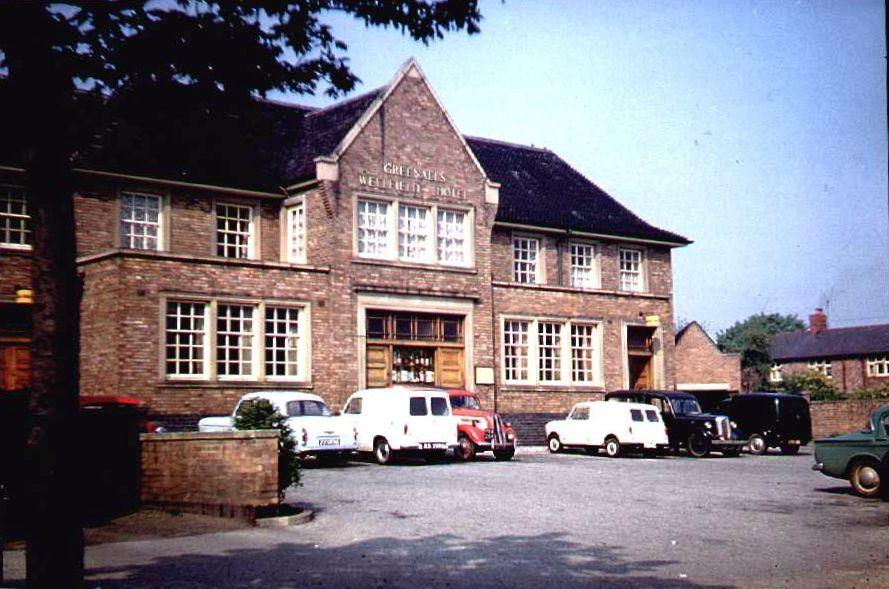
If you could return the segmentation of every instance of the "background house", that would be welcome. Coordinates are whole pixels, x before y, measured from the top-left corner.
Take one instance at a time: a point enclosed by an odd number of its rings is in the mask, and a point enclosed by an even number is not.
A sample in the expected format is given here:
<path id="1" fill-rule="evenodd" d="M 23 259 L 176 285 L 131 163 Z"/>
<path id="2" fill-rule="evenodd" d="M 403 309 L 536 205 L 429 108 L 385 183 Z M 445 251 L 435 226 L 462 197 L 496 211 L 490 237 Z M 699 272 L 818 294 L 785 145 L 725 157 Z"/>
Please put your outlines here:
<path id="1" fill-rule="evenodd" d="M 690 392 L 696 395 L 704 409 L 713 408 L 721 400 L 741 390 L 741 356 L 736 353 L 723 353 L 698 322 L 692 321 L 676 333 L 675 342 L 676 389 Z"/>

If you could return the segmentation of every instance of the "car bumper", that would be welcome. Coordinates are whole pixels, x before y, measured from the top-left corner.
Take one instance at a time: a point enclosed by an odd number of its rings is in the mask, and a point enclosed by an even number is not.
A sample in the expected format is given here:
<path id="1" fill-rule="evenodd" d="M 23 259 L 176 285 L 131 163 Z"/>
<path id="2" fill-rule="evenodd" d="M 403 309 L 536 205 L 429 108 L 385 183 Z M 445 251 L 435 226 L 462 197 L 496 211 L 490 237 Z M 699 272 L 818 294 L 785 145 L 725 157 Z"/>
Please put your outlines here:
<path id="1" fill-rule="evenodd" d="M 733 440 L 715 439 L 711 439 L 711 445 L 715 448 L 734 447 L 741 448 L 747 444 L 747 440 Z"/>
<path id="2" fill-rule="evenodd" d="M 311 454 L 323 454 L 343 452 L 351 452 L 357 449 L 354 444 L 341 444 L 339 445 L 328 445 L 320 446 L 312 445 L 298 448 L 297 451 L 300 455 Z"/>
<path id="3" fill-rule="evenodd" d="M 819 462 L 812 465 L 812 470 L 820 472 L 824 470 L 824 464 L 820 462 Z"/>

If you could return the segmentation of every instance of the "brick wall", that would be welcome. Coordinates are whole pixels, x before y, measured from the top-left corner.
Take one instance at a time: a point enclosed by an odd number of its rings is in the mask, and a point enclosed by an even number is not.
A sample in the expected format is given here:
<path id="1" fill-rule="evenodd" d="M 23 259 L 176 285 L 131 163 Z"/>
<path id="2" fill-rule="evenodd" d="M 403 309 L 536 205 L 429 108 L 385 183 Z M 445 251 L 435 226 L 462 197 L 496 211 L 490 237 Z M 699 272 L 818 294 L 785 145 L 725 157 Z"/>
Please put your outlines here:
<path id="1" fill-rule="evenodd" d="M 697 323 L 693 322 L 685 330 L 676 343 L 675 353 L 676 383 L 709 384 L 728 384 L 728 390 L 736 392 L 740 390 L 741 370 L 739 354 L 723 354 L 711 339 Z"/>
<path id="2" fill-rule="evenodd" d="M 142 503 L 192 510 L 209 511 L 207 507 L 241 506 L 258 507 L 277 503 L 277 431 L 241 431 L 237 432 L 141 434 L 142 459 L 141 497 Z"/>
<path id="3" fill-rule="evenodd" d="M 873 410 L 886 404 L 887 400 L 863 401 L 849 401 L 812 402 L 810 408 L 812 423 L 813 435 L 815 439 L 833 435 L 858 431 L 864 428 L 870 415 Z"/>
<path id="4" fill-rule="evenodd" d="M 848 358 L 844 359 L 831 359 L 831 377 L 841 392 L 850 392 L 857 389 L 880 385 L 889 382 L 889 376 L 867 376 L 867 362 L 866 358 Z M 793 362 L 782 364 L 781 371 L 784 375 L 798 373 L 809 369 L 808 362 Z"/>

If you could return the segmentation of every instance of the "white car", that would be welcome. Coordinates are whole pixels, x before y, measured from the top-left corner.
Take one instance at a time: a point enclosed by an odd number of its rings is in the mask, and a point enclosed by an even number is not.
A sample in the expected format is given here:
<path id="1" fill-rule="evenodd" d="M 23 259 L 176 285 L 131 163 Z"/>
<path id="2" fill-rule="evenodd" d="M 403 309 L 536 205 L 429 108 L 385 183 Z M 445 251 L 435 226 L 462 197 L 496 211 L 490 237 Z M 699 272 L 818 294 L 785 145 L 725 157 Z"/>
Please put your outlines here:
<path id="1" fill-rule="evenodd" d="M 599 448 L 604 448 L 608 457 L 616 457 L 626 450 L 664 453 L 669 447 L 667 433 L 662 417 L 657 409 L 651 405 L 635 403 L 618 403 L 607 401 L 592 401 L 579 403 L 574 406 L 566 419 L 548 422 L 545 427 L 549 452 L 558 452 L 565 447 L 585 447 L 589 453 L 597 453 Z"/>
<path id="2" fill-rule="evenodd" d="M 416 454 L 430 458 L 443 457 L 446 451 L 457 449 L 457 418 L 453 416 L 447 391 L 442 389 L 423 387 L 397 387 L 359 390 L 349 397 L 344 406 L 342 416 L 357 432 L 357 450 L 361 452 L 373 452 L 378 464 L 389 464 L 397 454 Z"/>
<path id="3" fill-rule="evenodd" d="M 268 400 L 281 415 L 285 416 L 300 455 L 314 455 L 318 457 L 344 457 L 355 451 L 355 432 L 349 423 L 338 417 L 332 416 L 322 398 L 313 394 L 295 391 L 259 391 L 245 394 L 239 400 L 230 416 L 212 417 L 203 418 L 197 423 L 200 432 L 227 431 L 234 430 L 234 419 L 245 406 L 259 399 Z"/>

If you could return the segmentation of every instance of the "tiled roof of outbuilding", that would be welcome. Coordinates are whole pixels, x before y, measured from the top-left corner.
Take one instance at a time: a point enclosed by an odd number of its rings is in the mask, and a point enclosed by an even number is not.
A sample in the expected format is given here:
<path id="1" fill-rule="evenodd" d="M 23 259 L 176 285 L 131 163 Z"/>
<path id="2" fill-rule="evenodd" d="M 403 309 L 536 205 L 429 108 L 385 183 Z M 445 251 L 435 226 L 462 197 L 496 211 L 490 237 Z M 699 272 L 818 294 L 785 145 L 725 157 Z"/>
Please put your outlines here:
<path id="1" fill-rule="evenodd" d="M 828 329 L 816 334 L 806 331 L 781 333 L 774 336 L 771 348 L 771 356 L 773 360 L 783 362 L 794 360 L 808 360 L 877 355 L 889 353 L 889 324 Z"/>
<path id="2" fill-rule="evenodd" d="M 678 244 L 692 243 L 687 238 L 651 225 L 637 216 L 551 151 L 544 149 L 481 138 L 466 136 L 467 142 L 491 180 L 501 183 L 497 221 L 570 230 L 655 240 Z"/>

